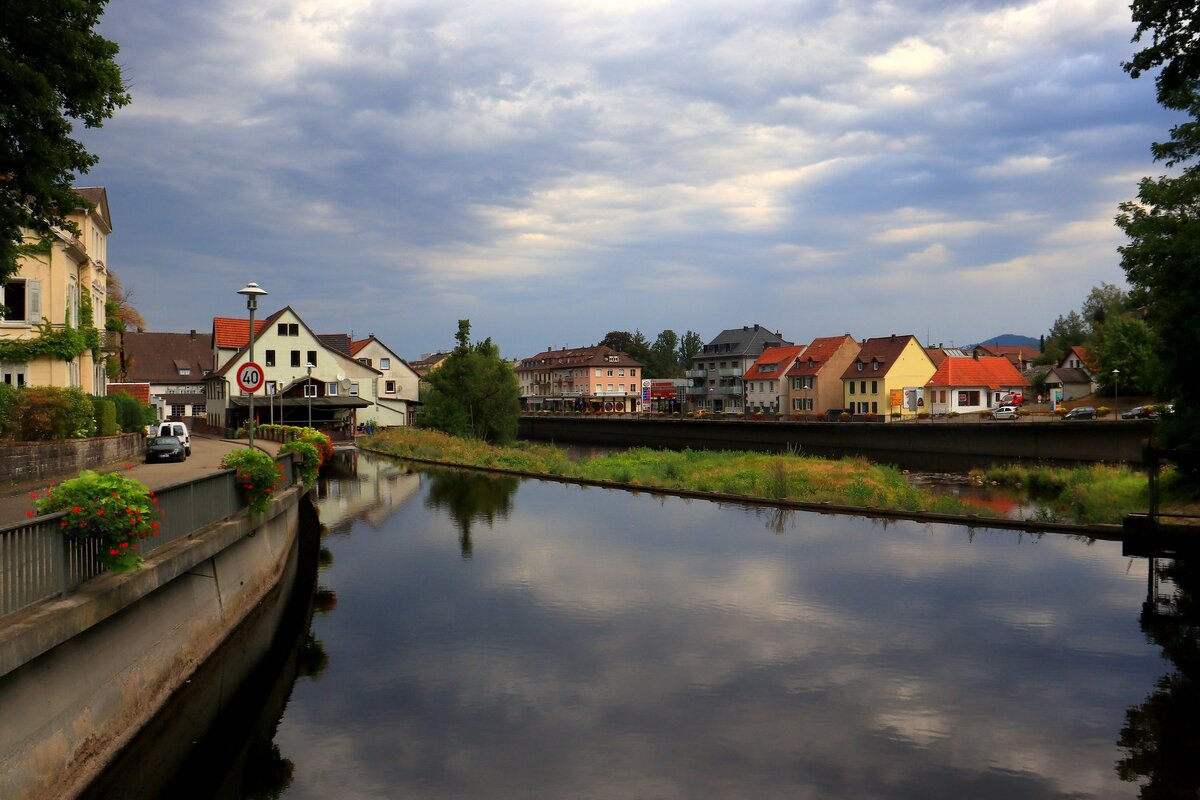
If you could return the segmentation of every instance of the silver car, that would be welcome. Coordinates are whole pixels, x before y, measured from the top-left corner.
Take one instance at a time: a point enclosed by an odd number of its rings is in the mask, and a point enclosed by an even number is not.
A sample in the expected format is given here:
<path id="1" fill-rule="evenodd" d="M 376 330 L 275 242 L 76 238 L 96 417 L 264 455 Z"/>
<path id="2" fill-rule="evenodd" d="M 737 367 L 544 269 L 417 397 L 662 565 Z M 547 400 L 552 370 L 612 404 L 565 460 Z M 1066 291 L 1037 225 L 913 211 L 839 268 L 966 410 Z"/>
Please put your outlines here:
<path id="1" fill-rule="evenodd" d="M 1013 406 L 1000 406 L 991 411 L 991 417 L 996 420 L 1007 419 L 1017 420 L 1019 416 L 1019 411 L 1017 407 Z"/>

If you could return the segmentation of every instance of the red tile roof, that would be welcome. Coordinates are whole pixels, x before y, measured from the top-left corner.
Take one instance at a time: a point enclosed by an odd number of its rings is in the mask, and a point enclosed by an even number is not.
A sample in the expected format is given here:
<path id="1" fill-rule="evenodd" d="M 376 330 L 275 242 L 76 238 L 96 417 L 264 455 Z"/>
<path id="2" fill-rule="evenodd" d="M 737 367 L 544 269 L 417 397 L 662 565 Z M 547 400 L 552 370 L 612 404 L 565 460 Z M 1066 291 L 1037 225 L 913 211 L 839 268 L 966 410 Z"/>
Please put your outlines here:
<path id="1" fill-rule="evenodd" d="M 1006 357 L 995 356 L 978 358 L 952 357 L 946 358 L 926 385 L 941 387 L 978 387 L 985 386 L 991 389 L 1025 386 L 1030 384 Z"/>
<path id="2" fill-rule="evenodd" d="M 866 340 L 855 360 L 850 363 L 842 375 L 841 379 L 856 379 L 869 376 L 858 370 L 856 364 L 861 363 L 867 365 L 875 361 L 880 364 L 880 369 L 869 371 L 876 375 L 885 375 L 892 368 L 910 340 L 916 341 L 913 335 L 893 335 L 888 337 L 879 337 Z M 918 343 L 918 348 L 925 354 L 924 348 L 920 348 Z"/>
<path id="3" fill-rule="evenodd" d="M 594 345 L 589 347 L 573 348 L 564 348 L 560 350 L 547 350 L 525 359 L 521 359 L 515 369 L 518 372 L 534 370 L 561 369 L 573 366 L 592 366 L 643 367 L 642 363 L 635 360 L 627 354 L 616 350 L 606 345 Z"/>
<path id="4" fill-rule="evenodd" d="M 1099 367 L 1098 361 L 1089 348 L 1077 345 L 1071 347 L 1064 356 L 1060 364 L 1065 365 L 1068 358 L 1072 353 L 1076 355 L 1082 363 L 1090 372 L 1095 373 Z"/>
<path id="5" fill-rule="evenodd" d="M 121 393 L 125 393 L 130 395 L 143 404 L 148 404 L 150 401 L 150 383 L 108 383 L 106 387 L 106 396 L 112 396 Z"/>
<path id="6" fill-rule="evenodd" d="M 743 376 L 743 380 L 762 379 L 777 379 L 786 373 L 805 349 L 805 345 L 793 345 L 791 346 L 766 348 L 755 362 L 746 372 Z"/>
<path id="7" fill-rule="evenodd" d="M 375 337 L 367 337 L 367 338 L 351 342 L 350 349 L 350 355 L 355 356 Z"/>
<path id="8" fill-rule="evenodd" d="M 243 348 L 249 344 L 249 319 L 213 317 L 213 337 L 218 348 Z M 261 332 L 267 320 L 255 320 L 255 332 L 256 336 Z"/>
<path id="9" fill-rule="evenodd" d="M 827 360 L 831 357 L 846 343 L 857 346 L 857 341 L 847 333 L 841 336 L 829 337 L 818 337 L 806 346 L 800 358 L 786 374 L 792 376 L 817 375 Z"/>

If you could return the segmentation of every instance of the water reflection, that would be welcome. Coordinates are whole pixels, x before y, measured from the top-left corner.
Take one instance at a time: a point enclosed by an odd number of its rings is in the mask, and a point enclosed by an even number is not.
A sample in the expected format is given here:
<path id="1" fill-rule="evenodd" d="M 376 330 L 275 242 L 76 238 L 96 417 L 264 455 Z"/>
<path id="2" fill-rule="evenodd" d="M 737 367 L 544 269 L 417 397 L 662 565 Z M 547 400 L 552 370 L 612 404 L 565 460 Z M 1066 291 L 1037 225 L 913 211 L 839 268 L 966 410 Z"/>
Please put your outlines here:
<path id="1" fill-rule="evenodd" d="M 473 553 L 472 526 L 478 522 L 484 523 L 492 529 L 498 519 L 507 519 L 512 509 L 513 498 L 520 483 L 518 479 L 511 476 L 468 472 L 446 469 L 427 469 L 426 473 L 429 483 L 425 501 L 427 507 L 433 509 L 439 508 L 447 511 L 458 526 L 461 556 L 468 560 Z"/>
<path id="2" fill-rule="evenodd" d="M 1123 780 L 1141 782 L 1140 798 L 1200 798 L 1200 726 L 1200 617 L 1197 607 L 1200 573 L 1196 561 L 1169 560 L 1161 565 L 1152 558 L 1148 595 L 1140 621 L 1147 638 L 1159 647 L 1174 669 L 1156 680 L 1153 691 L 1139 704 L 1128 709 L 1118 742 L 1125 755 L 1117 762 L 1117 772 Z M 1175 590 L 1163 593 L 1162 582 Z"/>

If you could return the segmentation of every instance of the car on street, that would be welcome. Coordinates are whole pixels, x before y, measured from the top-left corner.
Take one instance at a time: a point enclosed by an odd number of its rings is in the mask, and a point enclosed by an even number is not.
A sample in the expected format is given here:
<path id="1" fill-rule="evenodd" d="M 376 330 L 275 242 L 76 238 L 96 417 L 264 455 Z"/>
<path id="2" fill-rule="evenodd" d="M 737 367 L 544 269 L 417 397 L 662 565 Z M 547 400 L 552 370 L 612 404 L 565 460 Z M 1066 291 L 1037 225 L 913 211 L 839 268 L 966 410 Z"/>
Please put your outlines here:
<path id="1" fill-rule="evenodd" d="M 1015 420 L 1019 418 L 1019 411 L 1017 407 L 1010 405 L 996 407 L 991 413 L 991 417 L 996 420 L 1009 419 Z"/>
<path id="2" fill-rule="evenodd" d="M 158 436 L 173 436 L 179 438 L 185 449 L 186 455 L 191 456 L 191 447 L 190 434 L 186 425 L 181 422 L 171 421 L 167 421 L 159 424 L 157 432 Z"/>
<path id="3" fill-rule="evenodd" d="M 1065 420 L 1094 420 L 1097 415 L 1095 407 L 1081 406 L 1068 412 L 1063 418 Z"/>
<path id="4" fill-rule="evenodd" d="M 1144 406 L 1137 406 L 1121 414 L 1121 419 L 1143 419 L 1154 418 L 1158 416 L 1157 410 L 1152 407 Z"/>
<path id="5" fill-rule="evenodd" d="M 146 463 L 151 463 L 163 461 L 173 461 L 184 462 L 187 457 L 187 450 L 182 440 L 176 436 L 152 436 L 146 440 L 146 454 L 145 459 Z"/>

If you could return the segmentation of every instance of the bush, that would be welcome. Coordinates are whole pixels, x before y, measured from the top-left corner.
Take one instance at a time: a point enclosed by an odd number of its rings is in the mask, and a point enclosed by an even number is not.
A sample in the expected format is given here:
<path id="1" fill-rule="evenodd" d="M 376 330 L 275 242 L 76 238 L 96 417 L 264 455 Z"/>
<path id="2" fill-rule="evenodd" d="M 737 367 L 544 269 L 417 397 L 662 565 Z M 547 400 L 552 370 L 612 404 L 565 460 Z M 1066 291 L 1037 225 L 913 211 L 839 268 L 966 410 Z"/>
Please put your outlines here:
<path id="1" fill-rule="evenodd" d="M 892 411 L 890 414 L 891 419 L 901 419 L 903 415 L 902 412 L 896 411 Z"/>
<path id="2" fill-rule="evenodd" d="M 847 412 L 842 411 L 838 416 L 838 421 L 843 422 L 849 422 L 852 416 Z"/>
<path id="3" fill-rule="evenodd" d="M 864 416 L 864 420 L 869 422 L 873 422 L 878 419 L 878 415 L 873 412 L 867 412 Z"/>
<path id="4" fill-rule="evenodd" d="M 116 473 L 102 475 L 85 470 L 77 477 L 52 486 L 42 495 L 34 494 L 36 511 L 43 515 L 63 511 L 67 512 L 61 523 L 62 533 L 69 538 L 87 538 L 99 540 L 102 545 L 98 554 L 105 566 L 114 571 L 126 571 L 139 568 L 143 561 L 139 551 L 139 541 L 158 534 L 157 507 L 158 500 L 148 488 L 139 482 Z"/>
<path id="5" fill-rule="evenodd" d="M 116 406 L 116 421 L 122 431 L 129 432 L 141 431 L 146 425 L 154 424 L 157 420 L 156 413 L 153 406 L 149 404 L 143 404 L 127 392 L 121 392 L 108 397 Z"/>
<path id="6" fill-rule="evenodd" d="M 956 418 L 960 416 L 960 412 L 954 411 L 950 411 L 945 415 L 949 418 Z"/>
<path id="7" fill-rule="evenodd" d="M 16 410 L 20 402 L 20 391 L 10 384 L 0 383 L 0 437 L 11 435 L 16 429 Z"/>
<path id="8" fill-rule="evenodd" d="M 275 487 L 282 475 L 282 468 L 267 454 L 259 450 L 246 448 L 234 451 L 223 457 L 221 464 L 223 468 L 235 470 L 238 485 L 243 491 L 250 513 L 262 513 L 269 505 Z"/>
<path id="9" fill-rule="evenodd" d="M 113 401 L 100 397 L 92 397 L 93 414 L 98 436 L 111 436 L 117 434 L 116 407 Z"/>
<path id="10" fill-rule="evenodd" d="M 26 441 L 46 441 L 73 438 L 85 438 L 95 433 L 95 423 L 91 399 L 79 389 L 64 389 L 53 387 L 27 387 L 18 391 L 18 401 L 12 412 L 13 428 L 12 432 L 18 439 Z"/>
<path id="11" fill-rule="evenodd" d="M 1054 409 L 1053 413 L 1061 418 L 1066 415 L 1068 411 L 1065 407 L 1060 405 Z"/>
<path id="12" fill-rule="evenodd" d="M 304 484 L 311 485 L 316 481 L 322 463 L 320 451 L 312 442 L 305 440 L 294 440 L 281 445 L 279 452 L 282 454 L 287 453 L 300 453 L 302 457 L 300 468 L 300 477 Z"/>
<path id="13" fill-rule="evenodd" d="M 1102 417 L 1108 415 L 1112 410 L 1106 406 L 1099 406 L 1096 410 L 1097 416 Z"/>
<path id="14" fill-rule="evenodd" d="M 921 410 L 916 413 L 917 418 L 922 420 L 930 418 L 930 412 L 926 410 Z"/>

